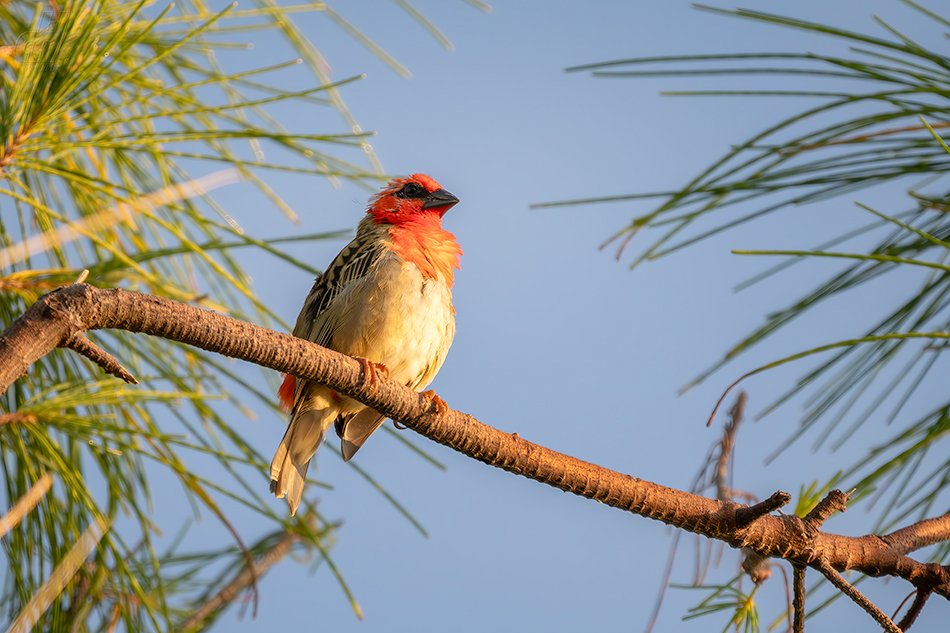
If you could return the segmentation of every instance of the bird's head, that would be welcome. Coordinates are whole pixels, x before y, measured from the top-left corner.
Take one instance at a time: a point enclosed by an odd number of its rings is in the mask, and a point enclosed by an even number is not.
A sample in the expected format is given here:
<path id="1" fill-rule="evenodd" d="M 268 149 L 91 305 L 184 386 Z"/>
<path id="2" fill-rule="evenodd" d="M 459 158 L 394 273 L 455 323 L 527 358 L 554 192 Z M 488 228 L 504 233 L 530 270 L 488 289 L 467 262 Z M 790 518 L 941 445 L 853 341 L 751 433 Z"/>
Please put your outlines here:
<path id="1" fill-rule="evenodd" d="M 459 202 L 458 198 L 441 187 L 435 180 L 424 174 L 413 174 L 405 178 L 394 178 L 371 200 L 368 210 L 377 224 L 391 224 L 397 226 L 406 223 L 430 218 L 439 220 L 449 208 Z"/>

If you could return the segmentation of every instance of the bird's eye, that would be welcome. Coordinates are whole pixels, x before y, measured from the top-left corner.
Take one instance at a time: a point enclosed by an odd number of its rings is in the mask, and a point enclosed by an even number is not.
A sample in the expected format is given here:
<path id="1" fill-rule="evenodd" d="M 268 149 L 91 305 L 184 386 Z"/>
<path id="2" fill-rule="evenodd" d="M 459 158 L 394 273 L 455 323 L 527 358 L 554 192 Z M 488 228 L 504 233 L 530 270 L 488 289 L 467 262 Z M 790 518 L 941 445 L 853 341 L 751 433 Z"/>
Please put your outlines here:
<path id="1" fill-rule="evenodd" d="M 407 184 L 395 194 L 398 197 L 408 199 L 425 197 L 428 193 L 426 189 L 415 183 L 411 182 Z"/>

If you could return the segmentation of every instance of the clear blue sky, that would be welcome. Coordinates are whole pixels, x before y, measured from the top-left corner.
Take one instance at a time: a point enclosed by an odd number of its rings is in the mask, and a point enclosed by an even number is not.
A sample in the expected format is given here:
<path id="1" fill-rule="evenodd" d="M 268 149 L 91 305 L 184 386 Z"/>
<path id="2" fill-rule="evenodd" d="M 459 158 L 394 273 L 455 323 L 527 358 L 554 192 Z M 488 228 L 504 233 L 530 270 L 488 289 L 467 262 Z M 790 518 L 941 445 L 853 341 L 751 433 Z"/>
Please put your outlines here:
<path id="1" fill-rule="evenodd" d="M 455 44 L 446 52 L 392 2 L 342 3 L 334 8 L 411 70 L 411 79 L 401 78 L 319 13 L 300 16 L 298 23 L 328 58 L 335 80 L 366 72 L 367 78 L 341 91 L 363 129 L 377 131 L 373 147 L 388 173 L 426 172 L 462 200 L 445 218 L 465 250 L 455 292 L 458 332 L 447 361 L 433 386 L 449 405 L 503 430 L 598 464 L 681 489 L 688 488 L 720 430 L 703 426 L 721 390 L 744 371 L 789 353 L 860 333 L 863 314 L 878 293 L 901 291 L 884 283 L 789 329 L 788 337 L 763 345 L 682 397 L 676 392 L 790 297 L 796 297 L 836 266 L 825 263 L 804 267 L 736 295 L 732 288 L 771 262 L 729 254 L 732 248 L 802 248 L 816 245 L 819 227 L 851 226 L 856 214 L 850 198 L 803 208 L 739 229 L 633 271 L 597 246 L 649 204 L 637 203 L 531 210 L 536 202 L 672 189 L 683 184 L 736 143 L 801 107 L 803 103 L 771 99 L 661 97 L 660 90 L 755 86 L 766 80 L 610 80 L 562 71 L 567 66 L 627 57 L 748 51 L 845 52 L 840 43 L 817 36 L 697 11 L 684 2 L 500 2 L 486 15 L 463 2 L 415 3 Z M 356 461 L 387 487 L 430 533 L 425 539 L 379 493 L 329 451 L 318 453 L 316 477 L 334 488 L 308 491 L 326 517 L 343 521 L 332 555 L 366 614 L 358 622 L 327 568 L 284 563 L 263 580 L 257 620 L 232 606 L 215 631 L 509 631 L 642 630 L 652 608 L 672 538 L 665 527 L 482 465 L 420 438 L 412 438 L 449 469 L 437 470 L 383 432 L 361 450 Z M 320 179 L 275 174 L 267 181 L 299 212 L 302 227 L 284 220 L 248 186 L 234 185 L 215 194 L 232 216 L 256 236 L 278 236 L 354 227 L 370 194 L 350 184 L 337 191 Z M 811 436 L 766 467 L 763 460 L 795 430 L 800 409 L 793 405 L 743 429 L 734 486 L 764 498 L 779 488 L 797 495 L 800 483 L 828 477 L 853 461 L 847 452 L 812 451 Z M 750 0 L 742 5 L 879 33 L 872 12 L 942 48 L 938 30 L 897 1 L 803 1 L 792 4 Z M 309 276 L 274 260 L 248 255 L 257 290 L 276 312 L 292 323 L 311 284 Z M 706 596 L 698 591 L 670 590 L 656 631 L 716 631 L 726 625 L 724 616 L 681 622 L 686 609 Z M 278 38 L 254 34 L 254 50 L 221 55 L 228 65 L 261 66 L 296 57 Z M 277 109 L 295 132 L 341 132 L 341 119 L 332 109 Z M 234 425 L 269 456 L 281 438 L 283 421 L 264 410 L 254 422 L 236 416 Z M 767 404 L 805 369 L 802 364 L 747 381 L 753 413 Z M 872 631 L 872 621 L 843 599 L 814 622 L 820 631 L 850 622 Z M 766 623 L 778 616 L 786 596 L 779 573 L 758 593 Z M 908 587 L 871 581 L 863 585 L 887 612 L 897 607 Z M 827 529 L 855 535 L 868 531 L 874 517 L 860 510 L 832 520 Z M 314 266 L 324 267 L 345 242 L 340 239 L 294 250 Z M 695 542 L 684 538 L 672 581 L 691 583 Z M 915 629 L 934 630 L 949 616 L 946 601 L 933 600 Z M 722 583 L 736 574 L 739 556 L 729 549 L 706 581 Z M 899 203 L 882 192 L 863 192 L 852 199 L 883 205 Z M 314 82 L 300 66 L 286 80 L 298 90 Z M 191 532 L 199 539 L 219 527 L 208 517 Z M 249 541 L 255 534 L 252 520 L 241 529 Z M 631 253 L 652 236 L 635 239 Z"/>

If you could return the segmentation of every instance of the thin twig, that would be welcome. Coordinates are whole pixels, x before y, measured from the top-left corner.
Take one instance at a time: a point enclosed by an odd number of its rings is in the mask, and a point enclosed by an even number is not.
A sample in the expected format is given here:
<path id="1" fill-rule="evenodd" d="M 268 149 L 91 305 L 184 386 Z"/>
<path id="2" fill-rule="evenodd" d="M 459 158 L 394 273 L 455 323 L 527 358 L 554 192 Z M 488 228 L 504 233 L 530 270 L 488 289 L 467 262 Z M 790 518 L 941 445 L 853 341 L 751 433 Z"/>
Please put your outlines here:
<path id="1" fill-rule="evenodd" d="M 889 633 L 902 633 L 901 629 L 892 621 L 890 617 L 881 610 L 834 569 L 824 559 L 820 559 L 811 564 L 814 568 L 818 569 L 833 585 L 863 609 Z"/>
<path id="2" fill-rule="evenodd" d="M 786 570 L 783 564 L 773 563 L 773 566 L 779 569 L 783 576 L 784 580 L 784 585 L 786 590 L 787 606 L 787 613 L 788 629 L 789 633 L 793 632 L 793 601 L 791 584 Z"/>
<path id="3" fill-rule="evenodd" d="M 912 625 L 920 613 L 922 609 L 932 592 L 918 587 L 913 603 L 910 608 L 898 625 L 901 631 L 907 631 Z"/>
<path id="4" fill-rule="evenodd" d="M 64 342 L 62 346 L 70 349 L 88 358 L 101 367 L 108 373 L 121 379 L 130 384 L 138 384 L 137 379 L 112 356 L 100 348 L 83 334 L 78 332 Z"/>
<path id="5" fill-rule="evenodd" d="M 831 491 L 809 511 L 803 519 L 806 525 L 815 530 L 818 530 L 824 522 L 828 518 L 835 512 L 839 511 L 843 512 L 846 508 L 846 503 L 851 493 L 846 494 L 837 489 Z"/>
<path id="6" fill-rule="evenodd" d="M 914 125 L 904 127 L 888 129 L 866 134 L 853 136 L 815 144 L 796 147 L 791 147 L 777 152 L 781 155 L 785 156 L 806 151 L 843 144 L 848 144 L 864 142 L 874 140 L 880 137 L 908 132 L 920 131 L 926 129 L 923 125 Z M 950 123 L 935 123 L 930 126 L 936 128 L 941 128 L 950 127 Z"/>
<path id="7" fill-rule="evenodd" d="M 793 599 L 792 603 L 793 613 L 793 623 L 792 625 L 793 633 L 804 633 L 805 607 L 805 585 L 804 580 L 806 567 L 802 565 L 793 565 Z"/>
<path id="8" fill-rule="evenodd" d="M 791 495 L 783 491 L 777 491 L 765 500 L 756 504 L 740 508 L 736 512 L 736 523 L 737 527 L 742 528 L 746 527 L 755 521 L 788 504 L 791 499 Z"/>
<path id="9" fill-rule="evenodd" d="M 666 568 L 664 572 L 663 578 L 660 584 L 660 588 L 651 617 L 645 629 L 644 633 L 651 633 L 656 622 L 670 581 L 676 553 L 682 532 L 677 530 L 674 535 L 670 555 L 668 556 Z"/>
<path id="10" fill-rule="evenodd" d="M 715 478 L 718 499 L 725 501 L 733 501 L 733 493 L 727 483 L 728 464 L 736 444 L 738 429 L 743 419 L 748 397 L 743 389 L 739 394 L 735 404 L 730 412 L 730 419 L 725 428 L 721 443 Z"/>

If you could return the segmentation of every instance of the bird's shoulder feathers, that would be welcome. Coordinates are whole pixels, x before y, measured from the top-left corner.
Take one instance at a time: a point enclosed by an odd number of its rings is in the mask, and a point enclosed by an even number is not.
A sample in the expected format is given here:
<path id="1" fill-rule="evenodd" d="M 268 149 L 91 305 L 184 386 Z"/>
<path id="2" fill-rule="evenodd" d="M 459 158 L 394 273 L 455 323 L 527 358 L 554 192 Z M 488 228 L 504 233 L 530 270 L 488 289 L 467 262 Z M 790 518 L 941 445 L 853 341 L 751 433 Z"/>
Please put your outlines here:
<path id="1" fill-rule="evenodd" d="M 297 337 L 304 338 L 326 347 L 328 333 L 313 332 L 313 327 L 319 316 L 347 286 L 365 275 L 390 250 L 385 237 L 388 232 L 385 227 L 377 227 L 364 219 L 360 224 L 357 236 L 341 251 L 323 273 L 317 277 L 301 311 L 298 316 L 293 333 Z"/>

